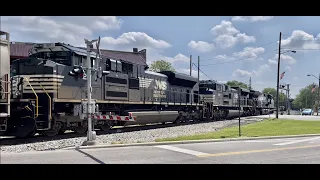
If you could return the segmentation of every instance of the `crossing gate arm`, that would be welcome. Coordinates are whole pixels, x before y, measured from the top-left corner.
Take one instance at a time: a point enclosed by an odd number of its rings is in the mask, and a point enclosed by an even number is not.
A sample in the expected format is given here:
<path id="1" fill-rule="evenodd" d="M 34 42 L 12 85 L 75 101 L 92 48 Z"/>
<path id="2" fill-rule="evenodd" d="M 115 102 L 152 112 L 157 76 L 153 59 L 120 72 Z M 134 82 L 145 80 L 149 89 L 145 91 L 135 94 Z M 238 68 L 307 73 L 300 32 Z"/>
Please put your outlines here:
<path id="1" fill-rule="evenodd" d="M 128 121 L 135 122 L 137 118 L 136 116 L 124 116 L 108 115 L 94 115 L 90 117 L 94 118 L 92 119 L 103 120 L 119 121 Z"/>

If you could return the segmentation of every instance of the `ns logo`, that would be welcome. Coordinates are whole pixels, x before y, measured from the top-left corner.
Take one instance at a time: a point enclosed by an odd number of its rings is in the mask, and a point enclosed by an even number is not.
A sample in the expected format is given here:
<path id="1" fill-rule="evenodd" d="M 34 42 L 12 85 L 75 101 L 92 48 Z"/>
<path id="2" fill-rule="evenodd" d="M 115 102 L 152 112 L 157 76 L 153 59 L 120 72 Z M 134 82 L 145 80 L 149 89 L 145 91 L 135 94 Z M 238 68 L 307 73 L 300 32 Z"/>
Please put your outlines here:
<path id="1" fill-rule="evenodd" d="M 155 87 L 156 85 L 155 89 L 162 90 L 166 90 L 167 89 L 167 85 L 166 81 L 155 80 Z"/>

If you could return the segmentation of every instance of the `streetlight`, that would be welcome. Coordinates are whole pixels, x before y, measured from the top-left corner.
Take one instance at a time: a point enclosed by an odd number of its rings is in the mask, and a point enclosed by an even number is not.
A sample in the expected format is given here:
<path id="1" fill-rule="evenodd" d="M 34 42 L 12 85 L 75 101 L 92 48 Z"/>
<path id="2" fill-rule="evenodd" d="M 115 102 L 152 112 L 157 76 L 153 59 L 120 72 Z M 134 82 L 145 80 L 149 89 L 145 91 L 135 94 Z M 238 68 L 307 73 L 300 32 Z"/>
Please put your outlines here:
<path id="1" fill-rule="evenodd" d="M 319 77 L 316 77 L 316 76 L 312 74 L 308 74 L 307 76 L 312 76 L 316 78 L 317 79 L 318 79 L 318 85 L 317 100 L 317 104 L 316 108 L 317 106 L 316 112 L 317 110 L 317 117 L 319 112 L 319 106 L 318 108 L 319 104 L 319 100 L 320 102 L 319 97 L 320 89 L 319 91 L 320 87 L 320 75 L 319 73 Z"/>
<path id="2" fill-rule="evenodd" d="M 284 54 L 288 52 L 296 53 L 297 52 L 293 50 L 289 50 L 282 53 L 280 52 L 281 44 L 281 32 L 280 35 L 279 48 L 278 59 L 278 63 L 277 78 L 277 92 L 276 96 L 277 96 L 276 98 L 277 102 L 276 117 L 278 120 L 279 110 L 279 83 L 280 79 L 279 81 L 280 75 L 280 58 L 281 54 Z"/>

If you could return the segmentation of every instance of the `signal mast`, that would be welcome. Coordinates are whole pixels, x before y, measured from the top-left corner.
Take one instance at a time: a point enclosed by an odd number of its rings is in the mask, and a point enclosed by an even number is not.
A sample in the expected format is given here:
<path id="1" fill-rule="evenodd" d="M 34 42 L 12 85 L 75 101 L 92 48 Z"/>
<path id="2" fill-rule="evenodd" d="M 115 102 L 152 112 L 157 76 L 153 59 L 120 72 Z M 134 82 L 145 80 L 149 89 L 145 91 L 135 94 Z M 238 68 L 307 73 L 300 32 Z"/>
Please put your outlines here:
<path id="1" fill-rule="evenodd" d="M 87 54 L 86 67 L 80 66 L 74 66 L 73 70 L 68 73 L 69 75 L 74 77 L 77 81 L 79 77 L 80 78 L 84 80 L 87 80 L 87 99 L 82 99 L 82 107 L 84 111 L 83 113 L 86 113 L 86 116 L 88 120 L 88 124 L 87 141 L 84 142 L 83 145 L 95 145 L 96 133 L 93 129 L 92 121 L 92 117 L 95 113 L 96 105 L 96 100 L 91 98 L 92 96 L 92 88 L 91 84 L 92 76 L 92 72 L 93 72 L 95 76 L 95 80 L 100 79 L 105 75 L 107 75 L 111 72 L 107 71 L 103 71 L 101 67 L 99 66 L 100 64 L 101 59 L 102 60 L 99 47 L 100 45 L 100 35 L 99 38 L 91 41 L 84 39 L 87 46 Z M 96 42 L 96 51 L 97 49 L 95 60 L 93 61 L 95 65 L 95 67 L 91 65 L 91 54 L 93 47 L 93 43 Z"/>

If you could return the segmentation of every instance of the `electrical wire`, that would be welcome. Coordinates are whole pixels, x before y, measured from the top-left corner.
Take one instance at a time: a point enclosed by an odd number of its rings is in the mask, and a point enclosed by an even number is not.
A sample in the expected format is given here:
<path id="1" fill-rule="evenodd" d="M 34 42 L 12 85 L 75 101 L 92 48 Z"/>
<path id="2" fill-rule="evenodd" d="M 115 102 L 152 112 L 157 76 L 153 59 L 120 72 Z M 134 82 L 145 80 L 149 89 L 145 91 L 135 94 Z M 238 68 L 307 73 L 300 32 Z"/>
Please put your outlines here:
<path id="1" fill-rule="evenodd" d="M 198 67 L 196 64 L 192 63 L 192 65 L 193 65 L 198 69 L 199 69 L 200 72 L 211 80 L 215 82 L 217 82 L 217 81 L 213 79 L 205 73 L 199 68 Z"/>
<path id="2" fill-rule="evenodd" d="M 264 47 L 268 45 L 272 44 L 276 42 L 278 42 L 278 40 L 274 41 L 273 41 L 263 45 L 257 47 Z M 220 60 L 222 59 L 214 58 L 210 58 L 208 59 L 203 59 L 200 61 L 204 62 L 202 61 L 216 60 Z"/>
<path id="3" fill-rule="evenodd" d="M 275 50 L 263 53 L 258 56 L 258 57 L 256 56 L 249 57 L 241 59 L 238 59 L 230 61 L 223 62 L 210 64 L 200 65 L 203 66 L 208 66 L 217 65 L 229 63 L 236 62 L 238 62 L 254 58 L 258 58 L 260 57 L 259 56 L 271 53 L 278 50 L 279 49 L 275 49 Z"/>

